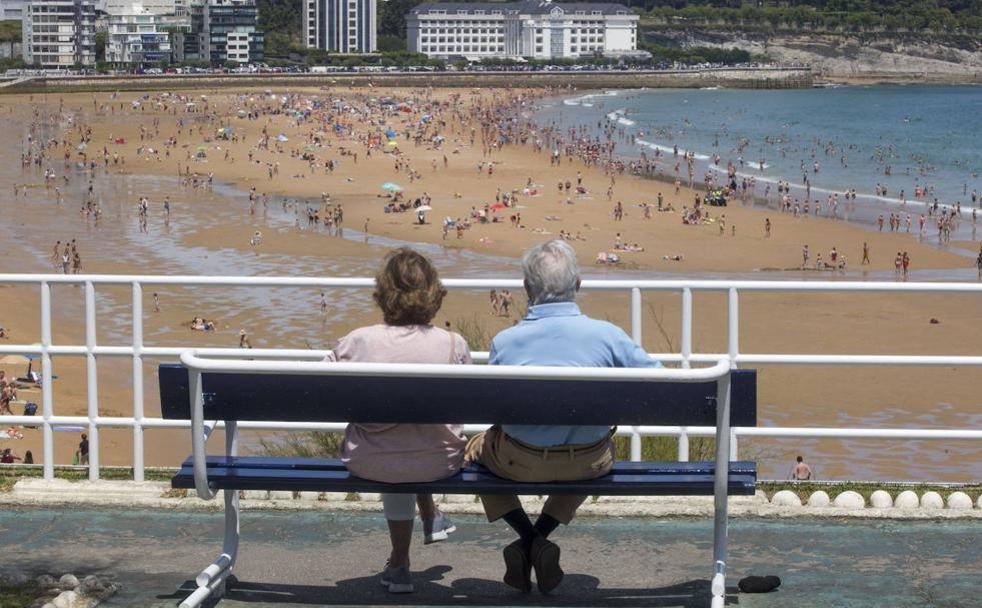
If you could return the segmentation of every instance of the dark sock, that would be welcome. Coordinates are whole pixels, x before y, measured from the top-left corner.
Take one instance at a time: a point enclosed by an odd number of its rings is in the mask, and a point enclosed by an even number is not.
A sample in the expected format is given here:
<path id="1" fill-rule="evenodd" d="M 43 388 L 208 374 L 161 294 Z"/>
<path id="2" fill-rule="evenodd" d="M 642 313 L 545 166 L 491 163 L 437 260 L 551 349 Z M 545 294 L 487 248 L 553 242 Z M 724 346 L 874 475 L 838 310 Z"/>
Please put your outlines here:
<path id="1" fill-rule="evenodd" d="M 558 520 L 547 514 L 542 513 L 534 524 L 534 529 L 538 534 L 544 538 L 546 538 L 561 524 Z"/>
<path id="2" fill-rule="evenodd" d="M 512 511 L 504 515 L 503 518 L 515 531 L 519 536 L 525 546 L 527 547 L 531 546 L 532 540 L 536 534 L 536 530 L 524 509 L 520 508 Z"/>

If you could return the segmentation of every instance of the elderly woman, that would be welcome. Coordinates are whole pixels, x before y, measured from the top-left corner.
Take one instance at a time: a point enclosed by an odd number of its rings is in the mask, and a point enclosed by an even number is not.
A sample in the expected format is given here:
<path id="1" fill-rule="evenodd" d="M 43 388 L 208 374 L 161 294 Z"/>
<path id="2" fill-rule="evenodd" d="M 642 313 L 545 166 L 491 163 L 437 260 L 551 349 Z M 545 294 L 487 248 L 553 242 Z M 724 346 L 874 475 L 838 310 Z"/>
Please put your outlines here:
<path id="1" fill-rule="evenodd" d="M 383 314 L 384 323 L 357 329 L 340 340 L 328 360 L 393 363 L 470 364 L 471 358 L 467 344 L 461 336 L 429 324 L 440 308 L 446 291 L 441 284 L 436 270 L 427 258 L 407 247 L 388 253 L 376 278 L 376 288 L 373 297 Z M 363 478 L 388 483 L 433 481 L 454 475 L 461 467 L 466 443 L 461 426 L 430 424 L 354 424 L 347 426 L 341 457 L 351 473 Z M 393 593 L 413 592 L 409 568 L 409 550 L 417 501 L 423 518 L 425 544 L 445 539 L 456 528 L 436 508 L 430 495 L 382 493 L 382 502 L 393 548 L 381 581 Z"/>

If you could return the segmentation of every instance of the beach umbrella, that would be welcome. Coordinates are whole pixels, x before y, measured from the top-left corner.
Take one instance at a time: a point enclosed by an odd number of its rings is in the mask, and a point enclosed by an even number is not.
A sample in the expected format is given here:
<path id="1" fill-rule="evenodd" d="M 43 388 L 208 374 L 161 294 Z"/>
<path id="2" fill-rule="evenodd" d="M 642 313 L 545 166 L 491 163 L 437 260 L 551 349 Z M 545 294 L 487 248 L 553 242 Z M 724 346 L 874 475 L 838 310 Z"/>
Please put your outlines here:
<path id="1" fill-rule="evenodd" d="M 417 208 L 416 209 L 417 212 L 425 212 L 432 211 L 432 207 L 427 205 L 424 205 Z"/>
<path id="2" fill-rule="evenodd" d="M 21 355 L 7 355 L 0 358 L 0 365 L 21 365 L 29 363 L 30 361 L 27 356 Z"/>
<path id="3" fill-rule="evenodd" d="M 281 142 L 285 142 L 289 141 L 288 137 L 284 134 L 283 135 L 282 133 L 277 136 L 277 140 Z"/>
<path id="4" fill-rule="evenodd" d="M 400 191 L 404 189 L 400 186 L 391 182 L 387 182 L 381 186 L 382 189 L 392 191 Z"/>
<path id="5" fill-rule="evenodd" d="M 398 142 L 394 140 L 389 140 L 387 143 L 388 146 L 393 147 L 394 147 L 398 146 Z"/>
<path id="6" fill-rule="evenodd" d="M 208 149 L 207 146 L 201 145 L 199 145 L 196 149 L 200 151 L 205 151 Z"/>

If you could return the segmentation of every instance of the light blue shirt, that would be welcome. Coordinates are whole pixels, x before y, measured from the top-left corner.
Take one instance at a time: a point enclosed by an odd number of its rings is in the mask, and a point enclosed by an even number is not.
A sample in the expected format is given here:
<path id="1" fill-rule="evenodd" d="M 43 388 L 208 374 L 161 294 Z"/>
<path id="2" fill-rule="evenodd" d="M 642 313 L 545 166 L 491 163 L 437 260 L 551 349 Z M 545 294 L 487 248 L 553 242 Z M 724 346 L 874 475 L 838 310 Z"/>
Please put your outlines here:
<path id="1" fill-rule="evenodd" d="M 530 365 L 580 367 L 661 367 L 661 363 L 653 359 L 620 328 L 610 323 L 589 318 L 572 302 L 531 305 L 525 318 L 517 325 L 503 331 L 495 336 L 491 343 L 489 365 Z M 595 443 L 606 437 L 610 430 L 609 426 L 531 425 L 502 425 L 506 434 L 527 444 L 543 447 L 562 445 Z"/>

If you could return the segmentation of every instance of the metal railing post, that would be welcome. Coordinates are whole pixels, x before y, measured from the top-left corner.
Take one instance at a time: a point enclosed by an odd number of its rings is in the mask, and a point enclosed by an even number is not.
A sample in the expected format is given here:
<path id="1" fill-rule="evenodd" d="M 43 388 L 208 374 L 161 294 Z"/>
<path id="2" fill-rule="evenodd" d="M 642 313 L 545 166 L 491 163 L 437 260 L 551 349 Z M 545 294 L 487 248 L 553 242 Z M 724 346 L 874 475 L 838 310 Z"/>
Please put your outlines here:
<path id="1" fill-rule="evenodd" d="M 632 462 L 639 462 L 642 458 L 642 439 L 637 427 L 632 427 L 632 432 L 630 440 L 630 450 L 631 454 L 630 457 Z"/>
<path id="2" fill-rule="evenodd" d="M 686 427 L 681 427 L 681 429 L 678 440 L 678 461 L 685 462 L 689 461 L 689 436 Z"/>
<path id="3" fill-rule="evenodd" d="M 51 313 L 51 294 L 49 282 L 41 281 L 41 318 L 42 408 L 43 423 L 42 427 L 43 447 L 43 479 L 48 480 L 54 479 L 54 439 L 51 419 L 53 415 L 52 378 L 51 360 L 49 350 L 52 340 Z"/>
<path id="4" fill-rule="evenodd" d="M 736 362 L 739 352 L 739 310 L 738 293 L 737 288 L 731 287 L 728 291 L 728 355 L 730 362 L 731 368 L 736 368 Z"/>
<path id="5" fill-rule="evenodd" d="M 132 286 L 132 340 L 133 348 L 132 363 L 133 401 L 133 473 L 134 481 L 140 482 L 144 481 L 144 463 L 143 426 L 144 413 L 143 402 L 144 394 L 142 353 L 143 341 L 143 304 L 142 287 L 139 282 L 133 281 Z"/>
<path id="6" fill-rule="evenodd" d="M 690 368 L 691 365 L 690 360 L 692 353 L 692 292 L 690 288 L 683 288 L 682 293 L 681 326 L 681 342 L 682 368 Z"/>
<path id="7" fill-rule="evenodd" d="M 96 328 L 95 287 L 91 281 L 85 281 L 85 319 L 86 341 L 87 409 L 89 420 L 89 479 L 95 481 L 99 479 L 99 463 L 100 449 L 98 420 L 99 416 L 98 399 L 97 369 L 96 358 L 94 351 L 96 347 Z"/>
<path id="8" fill-rule="evenodd" d="M 639 288 L 635 287 L 631 289 L 631 331 L 632 339 L 637 345 L 642 345 L 642 339 L 641 292 Z"/>

